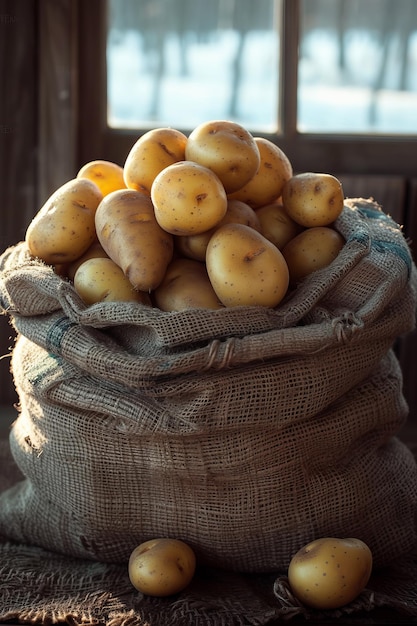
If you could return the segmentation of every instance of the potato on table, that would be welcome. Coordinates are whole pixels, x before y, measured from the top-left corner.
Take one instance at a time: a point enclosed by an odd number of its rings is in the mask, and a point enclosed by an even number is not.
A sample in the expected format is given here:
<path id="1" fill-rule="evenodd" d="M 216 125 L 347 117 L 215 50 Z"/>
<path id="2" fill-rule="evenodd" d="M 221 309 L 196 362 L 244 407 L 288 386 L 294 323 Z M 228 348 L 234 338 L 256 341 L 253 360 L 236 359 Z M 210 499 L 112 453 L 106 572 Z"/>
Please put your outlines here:
<path id="1" fill-rule="evenodd" d="M 333 609 L 341 607 L 354 600 L 366 586 L 372 573 L 373 557 L 370 548 L 362 540 L 355 538 L 342 538 L 324 537 L 312 541 L 297 552 L 291 560 L 288 570 L 288 577 L 291 589 L 296 597 L 306 605 L 319 609 Z"/>

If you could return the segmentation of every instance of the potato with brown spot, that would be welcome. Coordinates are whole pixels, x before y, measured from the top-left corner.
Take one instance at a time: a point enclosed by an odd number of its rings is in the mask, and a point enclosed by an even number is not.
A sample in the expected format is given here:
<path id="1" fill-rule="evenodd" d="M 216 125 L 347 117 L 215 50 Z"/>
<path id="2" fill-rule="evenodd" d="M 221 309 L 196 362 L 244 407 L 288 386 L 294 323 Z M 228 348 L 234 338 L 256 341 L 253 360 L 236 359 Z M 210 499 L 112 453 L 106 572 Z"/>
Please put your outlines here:
<path id="1" fill-rule="evenodd" d="M 278 305 L 287 293 L 289 279 L 288 268 L 282 253 L 269 241 L 258 232 L 248 226 L 241 224 L 226 224 L 217 229 L 208 244 L 206 258 L 206 265 L 209 277 L 217 296 L 224 306 L 263 306 L 272 308 Z"/>
<path id="2" fill-rule="evenodd" d="M 208 168 L 191 161 L 182 161 L 169 166 L 160 172 L 154 181 L 151 190 L 151 197 L 154 207 L 156 220 L 163 229 L 174 235 L 187 235 L 203 233 L 218 224 L 225 214 L 227 209 L 227 197 L 223 186 L 216 174 Z"/>
<path id="3" fill-rule="evenodd" d="M 296 597 L 305 605 L 318 609 L 333 609 L 341 607 L 353 601 L 365 588 L 371 575 L 373 562 L 371 550 L 362 540 L 355 538 L 326 538 L 315 539 L 302 548 L 292 557 L 288 570 L 288 579 L 291 589 Z"/>
<path id="4" fill-rule="evenodd" d="M 260 232 L 269 240 L 281 250 L 286 244 L 303 230 L 303 227 L 296 223 L 289 215 L 281 203 L 275 202 L 263 206 L 255 211 L 260 223 Z"/>
<path id="5" fill-rule="evenodd" d="M 77 175 L 77 178 L 87 178 L 97 185 L 104 196 L 113 191 L 120 189 L 126 188 L 124 180 L 124 172 L 121 166 L 113 162 L 105 160 L 95 160 L 89 162 L 82 166 Z"/>
<path id="6" fill-rule="evenodd" d="M 258 170 L 250 180 L 241 188 L 237 191 L 229 195 L 229 198 L 240 200 L 246 203 L 253 208 L 256 209 L 277 200 L 281 195 L 284 185 L 293 175 L 292 166 L 287 156 L 278 146 L 268 139 L 259 137 L 255 137 L 254 139 L 258 147 L 260 155 L 260 164 Z"/>
<path id="7" fill-rule="evenodd" d="M 335 177 L 329 174 L 305 172 L 294 176 L 285 183 L 282 193 L 282 201 L 285 209 L 293 220 L 305 227 L 327 226 L 333 223 L 342 212 L 344 204 L 344 195 L 341 182 Z"/>
<path id="8" fill-rule="evenodd" d="M 135 290 L 131 283 L 120 267 L 109 258 L 103 257 L 94 257 L 84 261 L 78 268 L 74 276 L 74 285 L 75 289 L 86 305 L 91 305 L 98 302 L 135 302 L 144 304 L 150 306 L 151 302 L 149 294 Z"/>
<path id="9" fill-rule="evenodd" d="M 185 158 L 200 164 L 212 170 L 220 179 L 225 189 L 227 194 L 235 192 L 242 187 L 254 176 L 260 165 L 260 156 L 258 147 L 251 133 L 241 125 L 227 120 L 212 120 L 201 124 L 192 131 L 188 138 L 185 153 Z"/>
<path id="10" fill-rule="evenodd" d="M 173 256 L 173 237 L 159 226 L 155 218 L 154 209 L 151 201 L 147 193 L 129 189 L 112 192 L 105 196 L 97 209 L 95 221 L 97 234 L 100 243 L 107 254 L 123 271 L 135 288 L 140 291 L 149 292 L 155 289 L 163 279 L 167 267 Z"/>
<path id="11" fill-rule="evenodd" d="M 281 251 L 287 263 L 289 271 L 291 284 L 295 285 L 313 272 L 328 266 L 331 262 L 335 260 L 345 243 L 343 236 L 333 228 L 329 227 L 315 227 L 305 229 L 288 242 Z"/>
<path id="12" fill-rule="evenodd" d="M 176 258 L 169 265 L 163 280 L 156 289 L 153 295 L 153 300 L 155 305 L 162 310 L 167 311 L 178 311 L 192 309 L 216 309 L 223 308 L 212 286 L 208 276 L 205 264 L 198 261 L 186 258 Z"/>
<path id="13" fill-rule="evenodd" d="M 174 163 L 185 159 L 185 148 L 187 141 L 187 137 L 181 132 L 175 129 L 162 127 L 148 131 L 137 140 L 129 152 L 124 165 L 124 179 L 127 187 L 133 189 L 145 191 L 149 195 L 151 191 L 152 184 L 156 176 L 164 169 L 168 166 Z"/>
<path id="14" fill-rule="evenodd" d="M 180 592 L 190 584 L 194 576 L 196 567 L 196 558 L 193 549 L 186 543 L 180 540 L 171 538 L 156 538 L 139 544 L 131 553 L 128 565 L 128 572 L 131 583 L 136 589 L 146 595 L 160 597 L 170 596 Z"/>
<path id="15" fill-rule="evenodd" d="M 54 265 L 70 263 L 80 257 L 96 239 L 95 224 L 95 213 L 103 195 L 96 184 L 87 179 L 76 179 L 69 181 L 56 190 L 48 199 L 32 220 L 27 229 L 25 238 L 30 254 L 34 257 L 39 258 L 48 264 Z"/>
<path id="16" fill-rule="evenodd" d="M 257 213 L 247 204 L 238 200 L 233 200 L 229 199 L 227 202 L 227 210 L 225 215 L 215 227 L 200 234 L 183 236 L 177 236 L 175 239 L 175 246 L 179 253 L 188 258 L 204 262 L 206 258 L 206 252 L 209 241 L 216 229 L 225 224 L 232 223 L 240 223 L 251 227 L 260 232 L 261 228 L 259 219 Z"/>

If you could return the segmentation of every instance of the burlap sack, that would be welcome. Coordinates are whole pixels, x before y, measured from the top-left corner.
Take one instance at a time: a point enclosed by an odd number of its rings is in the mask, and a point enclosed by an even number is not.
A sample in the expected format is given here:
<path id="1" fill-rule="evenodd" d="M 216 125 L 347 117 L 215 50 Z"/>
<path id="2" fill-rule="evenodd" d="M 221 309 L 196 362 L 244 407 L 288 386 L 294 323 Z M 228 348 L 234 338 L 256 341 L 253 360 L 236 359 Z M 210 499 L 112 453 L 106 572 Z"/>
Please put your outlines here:
<path id="1" fill-rule="evenodd" d="M 158 536 L 180 537 L 193 546 L 201 563 L 244 572 L 284 571 L 294 551 L 318 536 L 357 536 L 370 544 L 377 565 L 386 564 L 416 544 L 417 468 L 412 453 L 395 437 L 407 416 L 400 367 L 392 349 L 396 338 L 412 329 L 415 325 L 417 272 L 400 228 L 370 200 L 349 200 L 336 226 L 347 242 L 333 265 L 312 275 L 275 310 L 248 308 L 167 313 L 137 304 L 109 303 L 85 307 L 71 286 L 42 263 L 30 260 L 23 242 L 1 256 L 1 299 L 19 335 L 11 363 L 22 409 L 10 435 L 11 452 L 26 479 L 0 497 L 0 534 L 7 538 L 76 556 L 110 562 L 124 562 L 138 542 Z"/>

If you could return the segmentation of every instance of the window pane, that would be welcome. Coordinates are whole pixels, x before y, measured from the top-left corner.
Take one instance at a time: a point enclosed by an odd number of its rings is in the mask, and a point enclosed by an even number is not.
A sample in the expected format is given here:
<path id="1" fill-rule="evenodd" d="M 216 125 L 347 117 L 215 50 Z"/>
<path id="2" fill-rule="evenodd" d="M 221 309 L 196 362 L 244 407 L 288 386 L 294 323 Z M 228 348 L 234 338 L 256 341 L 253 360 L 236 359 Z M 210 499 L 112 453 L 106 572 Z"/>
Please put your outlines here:
<path id="1" fill-rule="evenodd" d="M 233 119 L 248 128 L 276 131 L 278 115 L 278 79 L 279 57 L 278 18 L 281 13 L 279 0 L 108 0 L 107 74 L 108 86 L 108 125 L 115 127 L 139 127 L 168 125 L 180 128 L 191 128 L 208 119 Z"/>
<path id="2" fill-rule="evenodd" d="M 298 89 L 298 125 L 300 131 L 309 132 L 417 133 L 417 0 L 301 0 L 301 32 Z"/>

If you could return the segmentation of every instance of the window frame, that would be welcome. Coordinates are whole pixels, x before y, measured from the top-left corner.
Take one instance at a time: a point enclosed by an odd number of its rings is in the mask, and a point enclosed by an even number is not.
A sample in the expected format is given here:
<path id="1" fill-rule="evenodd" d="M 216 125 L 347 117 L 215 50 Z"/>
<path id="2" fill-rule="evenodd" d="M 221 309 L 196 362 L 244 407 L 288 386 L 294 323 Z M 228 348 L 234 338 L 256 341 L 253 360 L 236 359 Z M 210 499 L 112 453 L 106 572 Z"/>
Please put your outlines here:
<path id="1" fill-rule="evenodd" d="M 283 10 L 283 31 L 280 40 L 282 65 L 280 75 L 280 93 L 279 132 L 270 134 L 261 132 L 255 134 L 268 138 L 281 147 L 292 162 L 294 171 L 324 171 L 330 173 L 415 176 L 415 162 L 412 157 L 417 151 L 417 139 L 415 135 L 352 134 L 332 133 L 301 133 L 297 130 L 298 42 L 300 31 L 300 0 L 282 0 Z M 78 13 L 78 159 L 80 164 L 99 158 L 107 158 L 122 165 L 132 145 L 147 129 L 120 129 L 108 127 L 107 122 L 106 38 L 107 30 L 106 2 L 102 0 L 89 0 L 89 2 L 79 2 Z M 179 128 L 183 132 L 188 133 L 193 129 Z M 97 37 L 91 37 L 93 31 Z"/>

